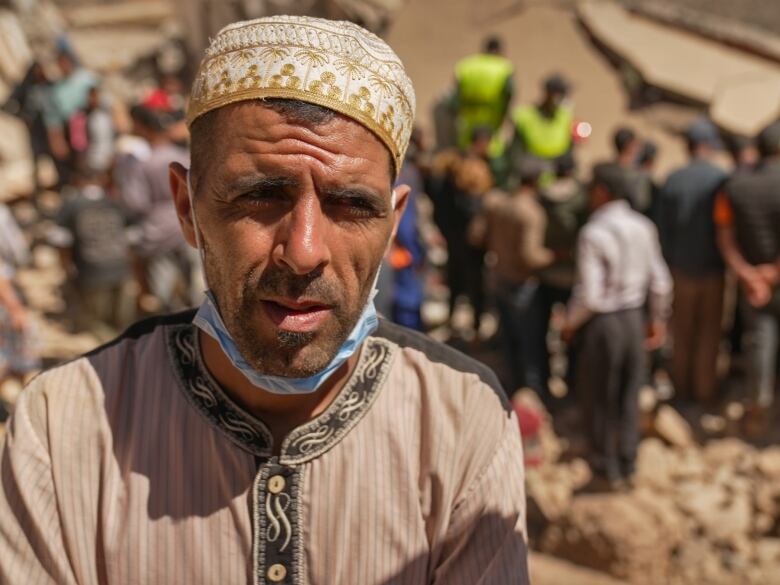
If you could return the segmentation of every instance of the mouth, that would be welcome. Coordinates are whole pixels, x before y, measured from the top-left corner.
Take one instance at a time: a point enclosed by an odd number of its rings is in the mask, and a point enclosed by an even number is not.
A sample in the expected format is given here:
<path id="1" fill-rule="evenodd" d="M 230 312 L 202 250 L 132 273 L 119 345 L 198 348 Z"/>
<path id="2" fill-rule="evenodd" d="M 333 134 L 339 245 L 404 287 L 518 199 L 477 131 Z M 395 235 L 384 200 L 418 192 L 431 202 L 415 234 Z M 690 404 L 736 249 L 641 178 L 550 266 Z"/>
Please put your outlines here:
<path id="1" fill-rule="evenodd" d="M 315 331 L 331 313 L 333 307 L 316 301 L 284 299 L 268 299 L 261 302 L 266 313 L 272 322 L 280 329 L 292 332 L 302 333 Z"/>

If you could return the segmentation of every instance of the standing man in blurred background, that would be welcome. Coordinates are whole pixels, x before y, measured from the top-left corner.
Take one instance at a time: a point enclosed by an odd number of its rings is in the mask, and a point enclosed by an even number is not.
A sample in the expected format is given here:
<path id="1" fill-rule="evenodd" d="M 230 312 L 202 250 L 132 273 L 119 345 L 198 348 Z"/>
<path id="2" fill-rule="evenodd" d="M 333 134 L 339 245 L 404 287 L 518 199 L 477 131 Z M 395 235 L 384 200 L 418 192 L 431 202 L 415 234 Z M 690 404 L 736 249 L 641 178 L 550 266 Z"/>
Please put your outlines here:
<path id="1" fill-rule="evenodd" d="M 712 162 L 713 153 L 721 146 L 717 130 L 706 118 L 691 124 L 686 133 L 690 162 L 670 175 L 660 192 L 657 213 L 658 228 L 664 256 L 672 272 L 675 292 L 672 320 L 672 339 L 674 347 L 671 366 L 671 374 L 676 396 L 684 400 L 695 400 L 700 403 L 708 403 L 716 398 L 716 364 L 722 333 L 724 286 L 724 265 L 717 247 L 713 211 L 716 196 L 722 188 L 727 178 L 727 173 Z"/>
<path id="2" fill-rule="evenodd" d="M 646 376 L 646 349 L 656 349 L 664 340 L 671 300 L 672 284 L 668 269 L 662 258 L 656 230 L 649 220 L 632 209 L 626 200 L 627 184 L 621 168 L 612 162 L 595 166 L 589 196 L 592 215 L 578 237 L 577 279 L 568 310 L 567 324 L 564 337 L 569 339 L 577 332 L 578 355 L 577 394 L 583 401 L 586 426 L 591 444 L 591 463 L 596 479 L 613 490 L 634 475 L 639 435 L 639 390 Z M 650 320 L 646 323 L 645 304 L 649 304 Z"/>
<path id="3" fill-rule="evenodd" d="M 553 74 L 544 81 L 542 101 L 538 104 L 521 106 L 514 110 L 512 117 L 515 127 L 515 136 L 512 147 L 511 159 L 514 164 L 518 156 L 524 154 L 546 160 L 553 161 L 565 155 L 572 149 L 573 143 L 572 136 L 573 112 L 570 106 L 565 103 L 570 91 L 570 84 L 561 74 Z"/>
<path id="4" fill-rule="evenodd" d="M 758 145 L 762 158 L 759 168 L 753 173 L 737 175 L 727 183 L 723 193 L 718 198 L 715 211 L 715 220 L 718 226 L 718 243 L 726 262 L 736 275 L 744 292 L 743 308 L 745 335 L 743 350 L 747 361 L 747 390 L 751 405 L 747 423 L 759 433 L 767 422 L 768 411 L 774 400 L 778 348 L 780 344 L 780 211 L 780 122 L 776 122 L 759 134 Z"/>

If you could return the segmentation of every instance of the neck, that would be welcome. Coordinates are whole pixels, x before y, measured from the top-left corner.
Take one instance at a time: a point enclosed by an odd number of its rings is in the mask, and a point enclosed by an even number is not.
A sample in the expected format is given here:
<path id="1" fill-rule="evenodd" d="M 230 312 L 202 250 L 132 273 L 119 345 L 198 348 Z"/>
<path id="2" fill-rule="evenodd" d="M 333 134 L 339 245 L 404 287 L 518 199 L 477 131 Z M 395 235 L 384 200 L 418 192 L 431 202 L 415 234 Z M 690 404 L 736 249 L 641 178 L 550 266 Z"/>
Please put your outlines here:
<path id="1" fill-rule="evenodd" d="M 287 395 L 274 394 L 254 385 L 233 365 L 213 338 L 202 331 L 198 330 L 199 340 L 203 361 L 212 376 L 233 401 L 252 415 L 266 423 L 274 438 L 275 450 L 278 450 L 285 436 L 296 427 L 312 419 L 325 410 L 335 398 L 354 370 L 358 362 L 359 352 L 350 357 L 321 387 L 311 394 Z"/>

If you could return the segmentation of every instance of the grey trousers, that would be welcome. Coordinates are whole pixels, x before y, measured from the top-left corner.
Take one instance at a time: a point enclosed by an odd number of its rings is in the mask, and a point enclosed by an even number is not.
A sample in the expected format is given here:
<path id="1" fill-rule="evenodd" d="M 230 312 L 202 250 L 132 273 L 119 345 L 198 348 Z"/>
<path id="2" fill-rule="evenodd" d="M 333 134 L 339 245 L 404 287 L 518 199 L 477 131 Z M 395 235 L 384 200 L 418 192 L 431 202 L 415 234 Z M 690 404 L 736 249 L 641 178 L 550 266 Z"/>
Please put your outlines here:
<path id="1" fill-rule="evenodd" d="M 639 415 L 638 394 L 646 374 L 645 329 L 644 315 L 642 309 L 633 309 L 594 316 L 578 333 L 577 346 L 578 355 L 576 379 L 576 391 L 582 402 L 586 428 L 591 448 L 591 462 L 594 472 L 612 480 L 630 476 L 634 471 L 639 438 Z"/>
<path id="2" fill-rule="evenodd" d="M 762 310 L 751 307 L 745 302 L 743 306 L 744 328 L 743 352 L 747 362 L 747 383 L 749 399 L 758 406 L 767 407 L 771 405 L 774 399 L 780 323 L 780 315 L 771 310 Z"/>

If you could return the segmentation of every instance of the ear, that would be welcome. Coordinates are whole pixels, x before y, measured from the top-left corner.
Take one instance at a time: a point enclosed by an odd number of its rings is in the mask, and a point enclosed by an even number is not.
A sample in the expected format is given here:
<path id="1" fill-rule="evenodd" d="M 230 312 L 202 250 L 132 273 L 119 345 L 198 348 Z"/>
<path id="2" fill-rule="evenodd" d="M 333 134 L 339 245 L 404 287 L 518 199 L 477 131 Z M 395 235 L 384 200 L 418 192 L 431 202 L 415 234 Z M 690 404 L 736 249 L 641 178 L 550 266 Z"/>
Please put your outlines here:
<path id="1" fill-rule="evenodd" d="M 188 170 L 184 168 L 181 164 L 174 162 L 169 165 L 169 179 L 172 196 L 181 228 L 185 239 L 190 246 L 197 248 L 195 232 L 195 227 L 192 219 L 193 213 L 187 185 L 187 180 Z"/>
<path id="2" fill-rule="evenodd" d="M 395 187 L 396 199 L 396 204 L 393 213 L 393 227 L 391 237 L 388 246 L 388 251 L 390 246 L 395 238 L 402 217 L 409 201 L 409 195 L 412 188 L 408 185 L 403 184 Z"/>

